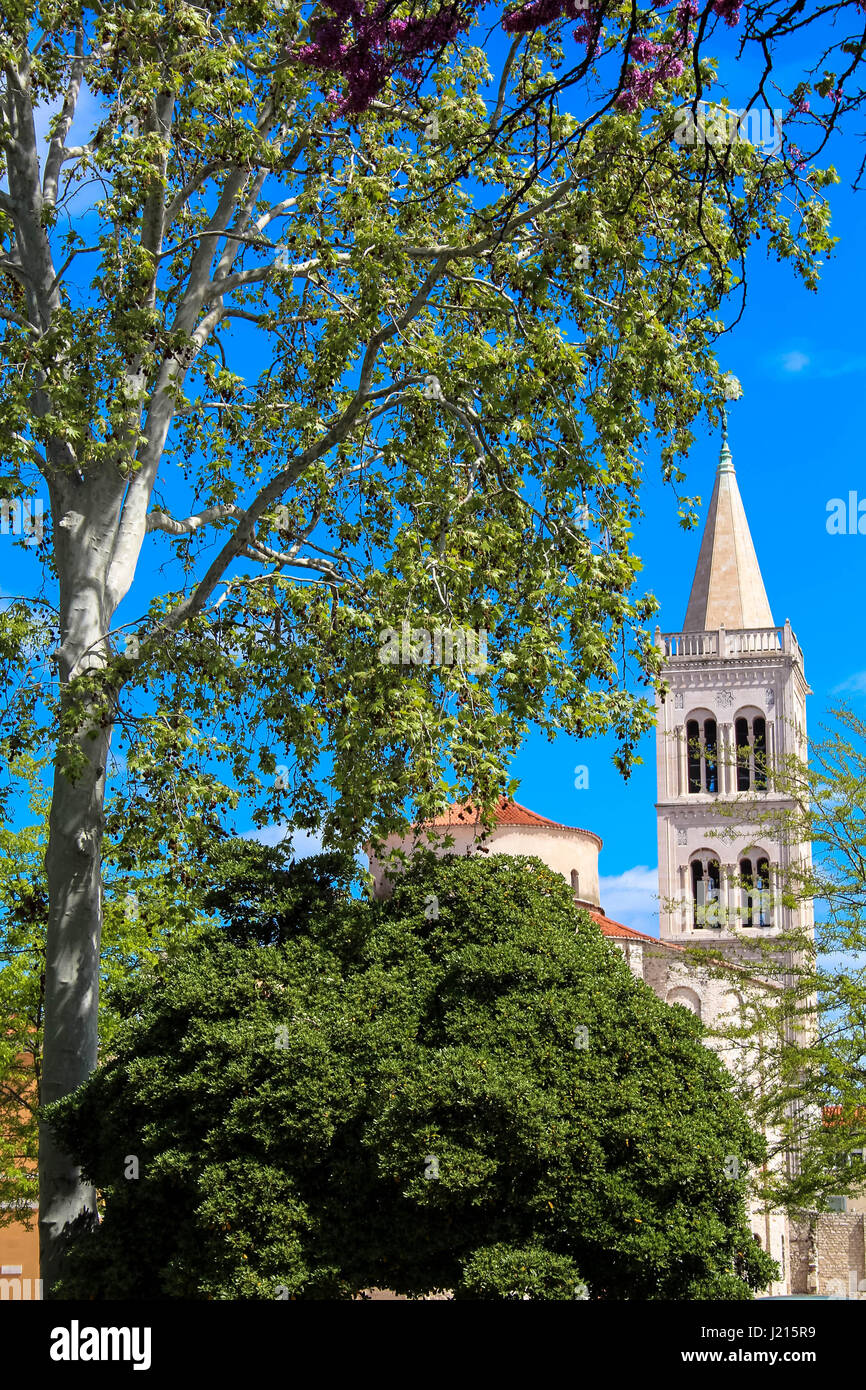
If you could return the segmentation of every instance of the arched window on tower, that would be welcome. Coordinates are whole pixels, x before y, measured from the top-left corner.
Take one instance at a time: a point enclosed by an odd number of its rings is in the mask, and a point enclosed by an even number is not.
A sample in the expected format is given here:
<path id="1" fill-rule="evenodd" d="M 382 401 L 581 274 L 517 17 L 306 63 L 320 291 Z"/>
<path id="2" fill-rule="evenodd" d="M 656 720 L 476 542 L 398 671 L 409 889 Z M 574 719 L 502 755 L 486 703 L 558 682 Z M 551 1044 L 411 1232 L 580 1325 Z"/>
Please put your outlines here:
<path id="1" fill-rule="evenodd" d="M 772 908 L 770 892 L 770 875 L 768 858 L 763 857 L 758 859 L 757 865 L 755 904 L 755 925 L 765 927 L 772 925 Z"/>
<path id="2" fill-rule="evenodd" d="M 686 723 L 688 793 L 718 793 L 718 733 L 716 720 L 707 718 L 702 721 L 691 719 Z"/>
<path id="3" fill-rule="evenodd" d="M 767 791 L 767 768 L 766 723 L 765 719 L 761 717 L 755 717 L 753 722 L 754 762 L 754 786 L 757 791 Z"/>
<path id="4" fill-rule="evenodd" d="M 571 872 L 571 884 L 574 895 L 579 896 L 580 884 L 578 870 L 574 869 Z"/>
<path id="5" fill-rule="evenodd" d="M 707 852 L 693 858 L 691 865 L 692 909 L 693 929 L 720 928 L 720 862 Z"/>
<path id="6" fill-rule="evenodd" d="M 692 894 L 692 922 L 693 928 L 700 928 L 703 924 L 700 916 L 700 912 L 705 900 L 705 888 L 703 870 L 703 866 L 700 860 L 694 860 L 691 866 Z"/>
<path id="7" fill-rule="evenodd" d="M 741 891 L 741 906 L 740 925 L 744 927 L 750 927 L 754 926 L 753 917 L 753 893 L 754 889 L 753 866 L 750 858 L 742 858 L 739 864 Z"/>
<path id="8" fill-rule="evenodd" d="M 707 719 L 704 725 L 704 747 L 705 781 L 707 792 L 718 793 L 717 725 L 715 720 Z"/>
<path id="9" fill-rule="evenodd" d="M 759 856 L 756 861 L 749 857 L 742 857 L 739 862 L 741 907 L 740 912 L 740 925 L 744 927 L 767 927 L 772 925 L 772 908 L 770 894 L 770 878 L 769 861 L 767 856 Z"/>
<path id="10" fill-rule="evenodd" d="M 737 787 L 738 791 L 750 790 L 750 762 L 749 725 L 747 719 L 741 717 L 735 720 L 735 732 L 737 755 Z"/>
<path id="11" fill-rule="evenodd" d="M 766 791 L 768 787 L 767 734 L 766 718 L 756 715 L 751 717 L 741 716 L 735 720 L 735 726 L 737 791 Z"/>
<path id="12" fill-rule="evenodd" d="M 689 720 L 686 725 L 688 770 L 688 793 L 701 792 L 701 761 L 700 738 L 700 726 L 696 720 Z"/>

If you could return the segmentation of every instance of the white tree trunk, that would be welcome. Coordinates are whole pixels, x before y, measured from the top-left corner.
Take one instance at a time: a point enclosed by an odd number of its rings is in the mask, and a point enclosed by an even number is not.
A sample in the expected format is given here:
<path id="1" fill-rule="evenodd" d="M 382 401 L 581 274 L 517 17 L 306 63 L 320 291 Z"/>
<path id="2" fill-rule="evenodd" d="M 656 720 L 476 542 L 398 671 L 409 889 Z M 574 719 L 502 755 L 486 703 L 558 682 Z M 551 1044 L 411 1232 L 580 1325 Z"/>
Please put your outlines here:
<path id="1" fill-rule="evenodd" d="M 46 946 L 42 1103 L 47 1104 L 76 1090 L 96 1066 L 99 963 L 102 920 L 101 885 L 101 843 L 104 814 L 105 764 L 110 736 L 103 732 L 88 746 L 89 762 L 84 776 L 73 785 L 57 767 L 55 773 L 46 864 L 50 906 Z M 80 1169 L 57 1147 L 48 1124 L 41 1124 L 39 1138 L 40 1204 L 40 1270 L 48 1295 L 59 1272 L 65 1234 L 75 1222 L 95 1220 L 95 1192 L 82 1182 Z"/>
<path id="2" fill-rule="evenodd" d="M 85 767 L 73 782 L 64 772 L 64 750 L 57 749 L 46 861 L 49 902 L 45 972 L 45 1018 L 41 1099 L 44 1105 L 68 1095 L 85 1081 L 97 1062 L 99 973 L 102 920 L 101 857 L 107 758 L 110 744 L 112 707 L 107 705 L 75 732 L 74 742 L 84 755 Z M 87 486 L 65 478 L 51 490 L 60 596 L 60 647 L 57 653 L 61 698 L 67 702 L 74 678 L 104 668 L 108 651 L 106 639 L 114 605 L 105 595 L 121 496 L 117 479 L 104 479 Z M 96 1221 L 94 1188 L 82 1182 L 80 1169 L 57 1145 L 47 1123 L 41 1123 L 39 1139 L 40 1208 L 39 1219 L 41 1272 L 47 1297 L 60 1272 L 65 1240 L 72 1226 Z"/>

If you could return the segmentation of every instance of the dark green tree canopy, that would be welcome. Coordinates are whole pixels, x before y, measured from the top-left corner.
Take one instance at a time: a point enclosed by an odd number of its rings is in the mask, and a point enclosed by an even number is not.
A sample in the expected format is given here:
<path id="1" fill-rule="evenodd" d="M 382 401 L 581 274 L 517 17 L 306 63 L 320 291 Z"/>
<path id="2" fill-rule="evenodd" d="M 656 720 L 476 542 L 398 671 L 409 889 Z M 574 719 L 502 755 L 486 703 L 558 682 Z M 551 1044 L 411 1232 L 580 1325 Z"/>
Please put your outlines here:
<path id="1" fill-rule="evenodd" d="M 775 1266 L 753 1243 L 745 1217 L 744 1180 L 727 1177 L 731 1155 L 745 1168 L 761 1161 L 765 1147 L 732 1097 L 730 1080 L 689 1013 L 660 1003 L 572 902 L 566 884 L 538 860 L 520 857 L 421 859 L 401 878 L 391 899 L 381 904 L 350 896 L 351 866 L 332 859 L 288 865 L 283 851 L 229 844 L 211 902 L 224 920 L 203 938 L 165 958 L 150 976 L 120 987 L 114 1004 L 123 1017 L 112 1051 L 84 1087 L 48 1112 L 62 1139 L 104 1196 L 103 1224 L 78 1242 L 65 1291 L 80 1297 L 343 1298 L 375 1285 L 414 1295 L 447 1288 L 466 1298 L 592 1298 L 742 1299 L 769 1282 Z"/>

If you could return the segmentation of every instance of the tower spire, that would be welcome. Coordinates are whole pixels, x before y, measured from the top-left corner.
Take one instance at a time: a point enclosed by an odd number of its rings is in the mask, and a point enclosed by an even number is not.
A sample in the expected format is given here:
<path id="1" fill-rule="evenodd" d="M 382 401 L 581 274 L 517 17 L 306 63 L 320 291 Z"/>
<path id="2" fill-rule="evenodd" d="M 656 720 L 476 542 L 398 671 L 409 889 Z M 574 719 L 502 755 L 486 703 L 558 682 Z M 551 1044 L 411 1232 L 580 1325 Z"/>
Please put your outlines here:
<path id="1" fill-rule="evenodd" d="M 727 413 L 725 409 L 722 410 L 722 441 L 718 469 L 718 474 L 727 473 L 734 473 L 733 460 L 728 441 L 727 424 Z"/>
<path id="2" fill-rule="evenodd" d="M 723 434 L 718 467 L 683 627 L 684 632 L 713 630 L 723 626 L 729 629 L 766 628 L 774 624 L 749 527 L 739 490 L 727 434 L 727 417 L 723 410 Z"/>

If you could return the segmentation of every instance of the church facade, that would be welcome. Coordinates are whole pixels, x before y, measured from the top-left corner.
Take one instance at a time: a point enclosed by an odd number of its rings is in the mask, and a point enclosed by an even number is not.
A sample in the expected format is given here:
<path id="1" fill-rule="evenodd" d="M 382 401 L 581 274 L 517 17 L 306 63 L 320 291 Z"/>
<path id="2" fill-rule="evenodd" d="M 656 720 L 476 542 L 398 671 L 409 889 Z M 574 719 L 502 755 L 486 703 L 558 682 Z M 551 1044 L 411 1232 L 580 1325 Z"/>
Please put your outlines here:
<path id="1" fill-rule="evenodd" d="M 472 853 L 483 844 L 487 852 L 536 855 L 570 882 L 577 903 L 589 912 L 605 936 L 622 952 L 632 972 L 668 1004 L 688 1007 L 707 1028 L 707 1042 L 738 1077 L 760 1084 L 754 1051 L 724 1035 L 740 1018 L 748 992 L 779 987 L 760 973 L 761 946 L 791 927 L 813 931 L 811 903 L 783 903 L 782 887 L 796 864 L 809 864 L 810 845 L 789 843 L 782 828 L 787 799 L 773 787 L 772 767 L 790 754 L 806 757 L 806 683 L 804 656 L 789 622 L 774 623 L 725 436 L 682 630 L 656 633 L 667 693 L 657 699 L 657 814 L 660 937 L 638 932 L 606 917 L 600 900 L 598 862 L 601 840 L 592 831 L 562 825 L 503 797 L 496 810 L 495 828 L 484 838 L 476 809 L 456 804 L 424 830 L 452 840 L 432 846 L 440 853 Z M 767 1292 L 775 1296 L 812 1295 L 866 1299 L 866 1202 L 848 1201 L 838 1213 L 804 1212 L 798 1220 L 753 1204 L 748 1214 L 754 1237 L 779 1263 L 780 1279 Z M 725 977 L 694 961 L 688 947 L 715 947 L 736 969 Z M 382 861 L 370 856 L 377 894 L 390 891 Z M 385 846 L 410 852 L 417 840 L 394 837 Z M 796 1164 L 796 1157 L 780 1147 L 775 1163 Z M 768 1130 L 771 1149 L 780 1136 Z"/>

